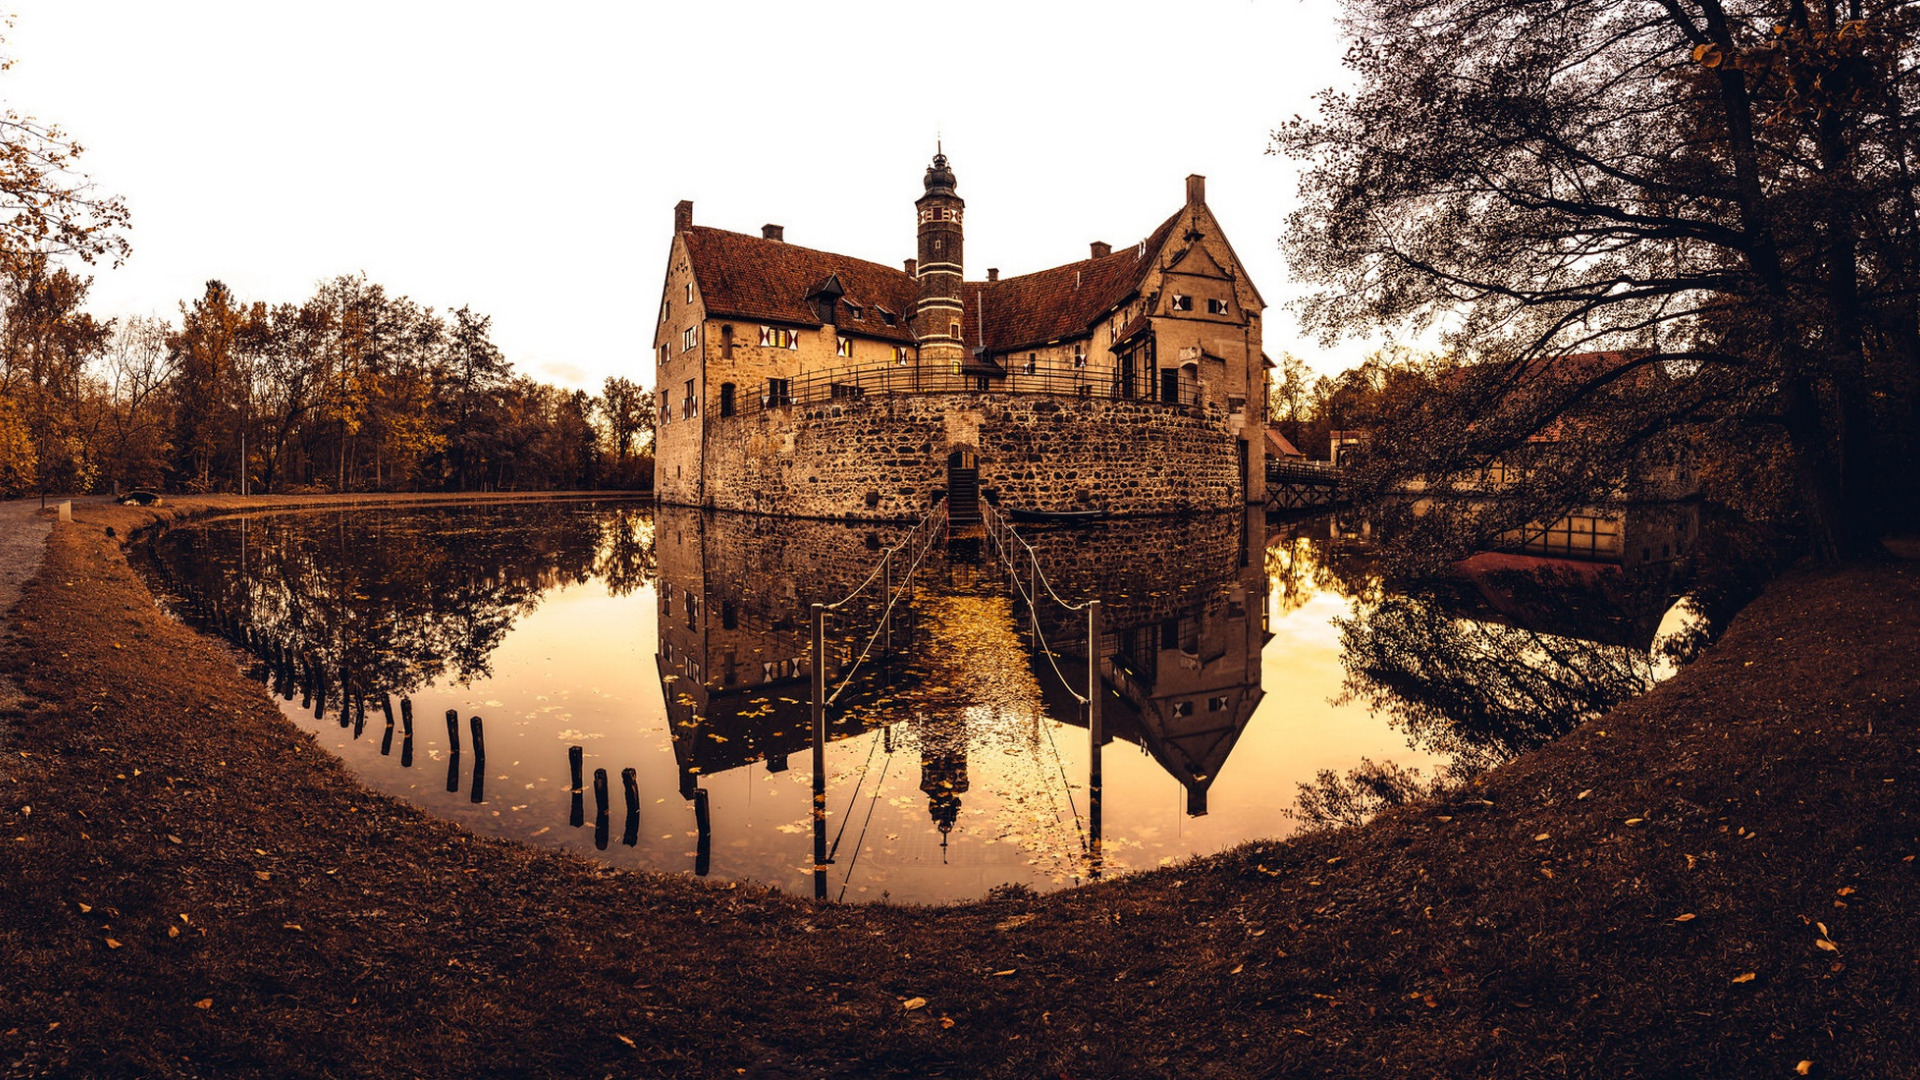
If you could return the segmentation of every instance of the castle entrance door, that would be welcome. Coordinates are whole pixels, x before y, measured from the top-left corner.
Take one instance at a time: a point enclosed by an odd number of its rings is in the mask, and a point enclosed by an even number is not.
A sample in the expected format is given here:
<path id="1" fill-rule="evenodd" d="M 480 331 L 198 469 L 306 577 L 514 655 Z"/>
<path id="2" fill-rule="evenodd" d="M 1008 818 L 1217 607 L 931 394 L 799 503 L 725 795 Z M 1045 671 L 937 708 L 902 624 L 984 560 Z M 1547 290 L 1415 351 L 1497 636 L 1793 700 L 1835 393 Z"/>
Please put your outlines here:
<path id="1" fill-rule="evenodd" d="M 980 522 L 978 502 L 978 468 L 976 456 L 972 450 L 956 449 L 948 457 L 948 487 L 949 521 L 954 524 L 967 524 Z"/>

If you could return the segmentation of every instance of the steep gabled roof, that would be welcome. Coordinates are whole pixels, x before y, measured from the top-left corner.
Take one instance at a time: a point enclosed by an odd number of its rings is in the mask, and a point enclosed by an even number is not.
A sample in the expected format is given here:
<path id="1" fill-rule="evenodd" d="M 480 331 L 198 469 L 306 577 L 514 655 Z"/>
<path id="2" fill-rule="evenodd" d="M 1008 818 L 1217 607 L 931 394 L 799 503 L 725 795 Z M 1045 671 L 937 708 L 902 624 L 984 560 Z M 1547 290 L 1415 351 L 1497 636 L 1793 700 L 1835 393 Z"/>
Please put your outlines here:
<path id="1" fill-rule="evenodd" d="M 965 335 L 967 346 L 999 352 L 1081 336 L 1109 311 L 1138 290 L 1185 209 L 1172 215 L 1142 242 L 1103 256 L 993 282 L 968 282 L 963 285 L 962 302 L 966 309 Z"/>
<path id="2" fill-rule="evenodd" d="M 901 269 L 760 237 L 697 225 L 683 232 L 698 289 L 708 315 L 808 326 L 824 325 L 810 299 L 831 278 L 845 291 L 838 304 L 840 326 L 851 333 L 903 342 L 913 341 L 906 313 L 912 310 L 917 288 L 915 280 Z M 885 308 L 896 316 L 895 325 L 888 326 L 874 308 Z M 851 321 L 850 305 L 862 308 L 863 320 Z"/>

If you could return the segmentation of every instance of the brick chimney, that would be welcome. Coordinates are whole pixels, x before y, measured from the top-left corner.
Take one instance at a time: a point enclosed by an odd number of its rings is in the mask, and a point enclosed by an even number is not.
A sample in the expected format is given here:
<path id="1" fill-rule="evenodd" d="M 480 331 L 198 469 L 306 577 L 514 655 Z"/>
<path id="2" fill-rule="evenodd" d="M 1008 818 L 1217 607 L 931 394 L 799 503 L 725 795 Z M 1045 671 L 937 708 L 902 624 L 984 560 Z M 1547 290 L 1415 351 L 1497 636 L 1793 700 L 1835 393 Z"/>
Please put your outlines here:
<path id="1" fill-rule="evenodd" d="M 677 233 L 689 230 L 693 224 L 693 202 L 689 200 L 683 200 L 676 204 L 674 212 L 674 231 Z"/>
<path id="2" fill-rule="evenodd" d="M 905 272 L 910 276 L 917 276 L 917 270 L 918 262 L 916 258 L 906 258 L 903 265 Z"/>
<path id="3" fill-rule="evenodd" d="M 776 224 L 765 224 L 762 228 L 762 238 L 778 242 L 784 242 L 784 227 Z"/>
<path id="4" fill-rule="evenodd" d="M 989 268 L 987 271 L 987 276 L 986 280 L 989 282 L 997 282 L 999 279 L 999 272 L 998 268 Z"/>
<path id="5" fill-rule="evenodd" d="M 1091 257 L 1096 259 L 1110 255 L 1112 251 L 1112 247 L 1109 243 L 1102 241 L 1095 241 L 1090 244 Z"/>
<path id="6" fill-rule="evenodd" d="M 1205 201 L 1205 177 L 1198 174 L 1190 174 L 1186 179 L 1186 200 L 1188 205 L 1203 205 Z"/>

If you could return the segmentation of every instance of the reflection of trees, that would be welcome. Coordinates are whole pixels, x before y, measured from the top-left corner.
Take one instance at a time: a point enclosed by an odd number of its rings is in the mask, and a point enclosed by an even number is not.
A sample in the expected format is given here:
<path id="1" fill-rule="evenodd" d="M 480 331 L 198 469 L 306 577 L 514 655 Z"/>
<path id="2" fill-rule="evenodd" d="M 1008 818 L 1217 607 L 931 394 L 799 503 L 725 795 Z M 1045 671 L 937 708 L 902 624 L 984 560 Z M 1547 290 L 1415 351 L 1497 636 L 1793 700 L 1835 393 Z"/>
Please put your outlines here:
<path id="1" fill-rule="evenodd" d="M 1567 635 L 1564 631 L 1601 616 L 1576 599 L 1591 599 L 1593 591 L 1576 589 L 1551 576 L 1535 579 L 1526 596 L 1547 606 L 1504 616 L 1478 608 L 1459 582 L 1391 592 L 1340 620 L 1347 692 L 1403 727 L 1416 747 L 1455 758 L 1455 772 L 1477 772 L 1558 737 L 1581 722 L 1652 686 L 1654 659 L 1648 648 L 1606 644 Z M 1554 622 L 1554 612 L 1582 615 L 1572 624 Z M 1506 588 L 1520 591 L 1524 575 L 1509 575 Z"/>
<path id="2" fill-rule="evenodd" d="M 234 518 L 173 529 L 156 538 L 154 552 L 183 587 L 238 613 L 256 635 L 315 660 L 328 675 L 366 691 L 409 692 L 448 673 L 464 683 L 489 674 L 490 656 L 519 617 L 535 609 L 541 592 L 605 573 L 628 592 L 652 576 L 651 532 L 642 509 L 553 503 L 481 508 L 414 508 L 373 512 L 354 510 Z"/>
<path id="3" fill-rule="evenodd" d="M 650 510 L 633 507 L 608 509 L 600 519 L 600 549 L 593 568 L 594 575 L 603 579 L 609 593 L 616 597 L 626 596 L 653 579 L 657 572 L 654 519 Z"/>

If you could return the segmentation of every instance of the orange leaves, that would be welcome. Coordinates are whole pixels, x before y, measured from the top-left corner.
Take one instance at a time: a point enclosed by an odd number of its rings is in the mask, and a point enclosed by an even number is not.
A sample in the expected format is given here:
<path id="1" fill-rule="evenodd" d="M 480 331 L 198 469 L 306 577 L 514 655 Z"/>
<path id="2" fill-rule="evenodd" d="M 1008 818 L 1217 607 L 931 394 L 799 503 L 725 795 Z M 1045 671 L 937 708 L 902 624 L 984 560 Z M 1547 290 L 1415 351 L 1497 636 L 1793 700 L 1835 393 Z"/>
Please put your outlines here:
<path id="1" fill-rule="evenodd" d="M 1707 43 L 1696 46 L 1692 51 L 1692 60 L 1710 69 L 1718 68 L 1725 62 L 1726 54 L 1717 44 Z"/>

